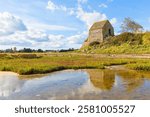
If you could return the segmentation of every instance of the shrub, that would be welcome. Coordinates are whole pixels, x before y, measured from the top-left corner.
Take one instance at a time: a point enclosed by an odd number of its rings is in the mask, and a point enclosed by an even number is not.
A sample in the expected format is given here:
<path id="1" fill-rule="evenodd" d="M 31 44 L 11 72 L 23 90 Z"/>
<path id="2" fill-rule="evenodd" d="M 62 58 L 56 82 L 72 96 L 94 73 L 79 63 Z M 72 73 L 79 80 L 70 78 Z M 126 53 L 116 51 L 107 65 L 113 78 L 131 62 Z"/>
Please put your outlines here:
<path id="1" fill-rule="evenodd" d="M 93 41 L 95 42 L 91 42 L 89 46 L 95 46 L 101 44 L 97 41 Z"/>
<path id="2" fill-rule="evenodd" d="M 135 45 L 142 44 L 142 40 L 143 34 L 139 33 L 136 34 L 127 32 L 125 33 L 123 33 L 117 36 L 111 37 L 109 38 L 105 41 L 104 41 L 103 45 L 115 46 L 113 45 L 117 46 L 121 45 L 125 43 L 127 43 L 131 45 Z"/>
<path id="3" fill-rule="evenodd" d="M 145 33 L 142 39 L 143 39 L 143 45 L 150 45 L 150 32 L 146 32 L 148 33 Z"/>
<path id="4" fill-rule="evenodd" d="M 30 59 L 39 58 L 40 56 L 35 55 L 37 54 L 18 54 L 18 57 L 21 58 Z"/>
<path id="5" fill-rule="evenodd" d="M 3 58 L 9 55 L 6 54 L 2 54 L 1 52 L 0 57 L 1 58 Z"/>

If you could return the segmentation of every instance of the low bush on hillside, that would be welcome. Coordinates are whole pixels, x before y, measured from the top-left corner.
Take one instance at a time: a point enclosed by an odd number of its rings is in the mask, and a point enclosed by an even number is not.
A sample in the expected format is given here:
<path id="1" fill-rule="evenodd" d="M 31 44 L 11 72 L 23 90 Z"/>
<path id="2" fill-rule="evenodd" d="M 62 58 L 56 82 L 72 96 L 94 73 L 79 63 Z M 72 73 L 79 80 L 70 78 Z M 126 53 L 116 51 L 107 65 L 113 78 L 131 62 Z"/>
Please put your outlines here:
<path id="1" fill-rule="evenodd" d="M 117 36 L 111 37 L 107 39 L 106 38 L 106 42 L 105 40 L 103 44 L 102 43 L 103 46 L 107 45 L 112 46 L 119 46 L 125 43 L 129 44 L 130 45 L 137 45 L 142 44 L 142 40 L 143 34 L 139 33 L 135 34 L 131 33 L 123 33 Z"/>
<path id="2" fill-rule="evenodd" d="M 143 37 L 143 45 L 150 45 L 150 32 L 146 32 Z"/>
<path id="3" fill-rule="evenodd" d="M 82 52 L 89 53 L 93 53 L 110 54 L 120 54 L 124 53 L 129 54 L 150 54 L 150 32 L 142 33 L 127 33 L 127 32 L 116 36 L 107 38 L 103 43 L 97 44 L 93 44 L 89 46 L 85 47 L 80 50 Z"/>
<path id="4" fill-rule="evenodd" d="M 89 44 L 91 45 L 88 46 L 95 46 L 101 44 L 99 42 L 95 41 Z"/>
<path id="5" fill-rule="evenodd" d="M 39 58 L 41 56 L 37 56 L 37 54 L 19 54 L 17 55 L 19 58 L 23 58 L 30 59 Z"/>

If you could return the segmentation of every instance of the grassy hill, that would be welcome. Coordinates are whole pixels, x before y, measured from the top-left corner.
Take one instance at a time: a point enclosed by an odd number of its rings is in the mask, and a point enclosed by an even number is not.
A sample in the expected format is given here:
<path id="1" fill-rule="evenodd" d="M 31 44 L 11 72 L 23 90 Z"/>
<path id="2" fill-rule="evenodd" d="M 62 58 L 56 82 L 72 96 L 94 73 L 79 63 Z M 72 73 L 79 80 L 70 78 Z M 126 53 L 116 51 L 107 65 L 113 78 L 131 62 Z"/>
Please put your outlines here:
<path id="1" fill-rule="evenodd" d="M 119 35 L 112 37 L 107 38 L 104 42 L 100 44 L 96 42 L 91 43 L 90 46 L 85 47 L 80 49 L 80 52 L 89 53 L 93 53 L 110 54 L 120 54 L 124 53 L 129 54 L 150 54 L 150 32 L 145 32 L 147 33 L 123 33 Z"/>

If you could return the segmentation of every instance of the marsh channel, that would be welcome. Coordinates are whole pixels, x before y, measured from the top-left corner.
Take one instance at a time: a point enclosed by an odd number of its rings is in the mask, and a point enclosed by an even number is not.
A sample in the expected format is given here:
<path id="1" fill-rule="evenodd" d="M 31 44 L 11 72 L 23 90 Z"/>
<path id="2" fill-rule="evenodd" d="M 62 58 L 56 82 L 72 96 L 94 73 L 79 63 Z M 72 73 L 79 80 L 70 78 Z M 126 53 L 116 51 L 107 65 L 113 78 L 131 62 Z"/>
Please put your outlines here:
<path id="1" fill-rule="evenodd" d="M 77 70 L 67 70 L 55 72 L 48 74 L 41 75 L 37 75 L 21 76 L 15 73 L 9 72 L 0 72 L 0 99 L 3 100 L 73 100 L 71 99 L 80 100 L 143 100 L 141 99 L 146 100 L 150 99 L 150 73 L 148 72 L 142 72 L 125 69 L 119 69 L 116 67 L 110 67 L 104 70 L 95 69 Z"/>

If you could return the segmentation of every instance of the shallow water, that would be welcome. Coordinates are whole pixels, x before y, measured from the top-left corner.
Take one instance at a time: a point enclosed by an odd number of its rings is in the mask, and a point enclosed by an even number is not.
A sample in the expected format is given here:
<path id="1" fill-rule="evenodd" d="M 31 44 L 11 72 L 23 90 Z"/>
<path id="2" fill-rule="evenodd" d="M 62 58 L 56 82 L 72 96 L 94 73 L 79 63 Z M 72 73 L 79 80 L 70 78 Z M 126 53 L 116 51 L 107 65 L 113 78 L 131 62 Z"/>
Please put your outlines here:
<path id="1" fill-rule="evenodd" d="M 19 76 L 15 74 L 11 73 L 0 72 L 0 99 L 42 99 L 46 100 L 55 99 L 93 99 L 91 100 L 105 99 L 150 99 L 150 73 L 143 72 L 139 72 L 128 70 L 106 69 L 108 70 L 68 70 L 56 72 L 44 75 Z"/>

